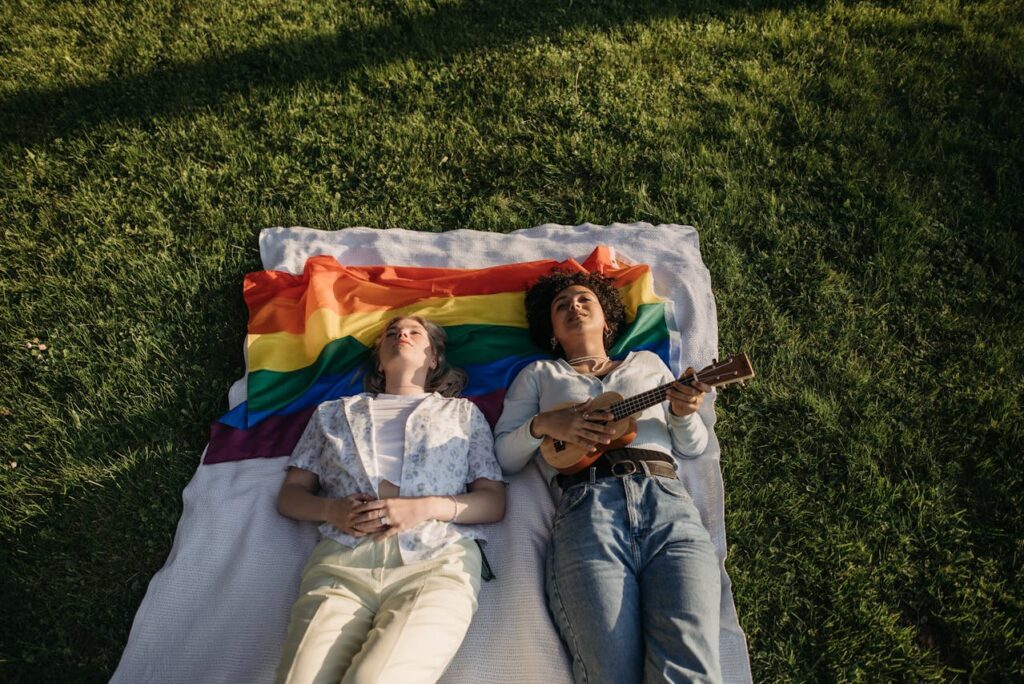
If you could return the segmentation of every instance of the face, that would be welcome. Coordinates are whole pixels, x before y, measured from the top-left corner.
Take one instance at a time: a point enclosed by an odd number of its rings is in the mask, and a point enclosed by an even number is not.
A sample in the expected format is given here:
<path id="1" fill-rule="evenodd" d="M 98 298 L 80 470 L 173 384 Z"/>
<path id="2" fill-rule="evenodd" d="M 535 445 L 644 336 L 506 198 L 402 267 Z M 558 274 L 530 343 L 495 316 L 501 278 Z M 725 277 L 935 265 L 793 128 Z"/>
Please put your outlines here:
<path id="1" fill-rule="evenodd" d="M 383 334 L 378 351 L 381 367 L 387 368 L 399 363 L 403 365 L 409 364 L 416 368 L 425 367 L 429 370 L 437 362 L 431 347 L 428 334 L 424 326 L 414 319 L 397 319 L 388 326 Z"/>
<path id="2" fill-rule="evenodd" d="M 563 344 L 574 336 L 594 336 L 602 340 L 606 329 L 604 312 L 597 297 L 592 290 L 581 285 L 573 285 L 561 291 L 554 298 L 551 305 L 551 322 L 556 339 Z"/>

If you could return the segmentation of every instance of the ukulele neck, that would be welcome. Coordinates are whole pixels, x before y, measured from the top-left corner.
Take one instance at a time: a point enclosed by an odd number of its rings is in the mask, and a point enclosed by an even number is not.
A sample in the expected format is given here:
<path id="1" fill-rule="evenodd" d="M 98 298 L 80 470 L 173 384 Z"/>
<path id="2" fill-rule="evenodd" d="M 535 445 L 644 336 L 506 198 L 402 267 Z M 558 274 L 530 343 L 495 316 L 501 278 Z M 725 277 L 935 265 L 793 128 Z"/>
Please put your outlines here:
<path id="1" fill-rule="evenodd" d="M 675 380 L 662 386 L 625 399 L 610 406 L 606 409 L 613 414 L 613 420 L 617 421 L 641 412 L 652 406 L 662 403 L 666 398 L 668 389 L 673 385 Z M 696 376 L 690 376 L 677 381 L 689 387 L 696 380 Z"/>

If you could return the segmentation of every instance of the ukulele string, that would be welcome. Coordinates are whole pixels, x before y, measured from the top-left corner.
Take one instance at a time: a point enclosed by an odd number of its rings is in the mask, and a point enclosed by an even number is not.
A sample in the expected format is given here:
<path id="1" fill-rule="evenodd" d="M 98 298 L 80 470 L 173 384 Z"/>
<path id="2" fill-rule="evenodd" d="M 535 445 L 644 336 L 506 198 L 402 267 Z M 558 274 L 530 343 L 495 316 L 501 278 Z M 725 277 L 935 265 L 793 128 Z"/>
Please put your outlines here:
<path id="1" fill-rule="evenodd" d="M 663 401 L 669 389 L 673 383 L 669 383 L 661 387 L 650 390 L 613 404 L 608 410 L 613 413 L 613 420 L 617 421 Z M 689 386 L 700 379 L 695 370 L 691 376 L 677 380 L 683 384 Z"/>

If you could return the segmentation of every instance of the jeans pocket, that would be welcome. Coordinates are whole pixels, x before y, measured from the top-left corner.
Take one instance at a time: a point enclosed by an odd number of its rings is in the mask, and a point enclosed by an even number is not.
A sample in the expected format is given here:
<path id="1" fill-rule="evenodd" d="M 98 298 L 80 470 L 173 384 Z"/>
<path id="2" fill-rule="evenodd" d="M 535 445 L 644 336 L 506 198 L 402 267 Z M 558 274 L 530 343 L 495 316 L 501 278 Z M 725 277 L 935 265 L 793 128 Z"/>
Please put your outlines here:
<path id="1" fill-rule="evenodd" d="M 684 485 L 679 479 L 662 477 L 656 477 L 652 478 L 660 489 L 671 496 L 693 502 L 692 498 L 686 489 Z"/>
<path id="2" fill-rule="evenodd" d="M 574 486 L 563 492 L 556 511 L 556 520 L 563 517 L 579 505 L 592 489 L 589 483 L 585 482 Z"/>

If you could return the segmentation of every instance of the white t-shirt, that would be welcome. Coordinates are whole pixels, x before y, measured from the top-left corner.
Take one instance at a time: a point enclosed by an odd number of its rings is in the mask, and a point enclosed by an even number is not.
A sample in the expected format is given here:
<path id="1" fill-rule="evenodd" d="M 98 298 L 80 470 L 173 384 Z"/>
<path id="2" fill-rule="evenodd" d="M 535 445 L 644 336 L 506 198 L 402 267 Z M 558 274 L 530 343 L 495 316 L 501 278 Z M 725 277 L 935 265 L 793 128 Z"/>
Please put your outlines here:
<path id="1" fill-rule="evenodd" d="M 402 464 L 404 459 L 405 439 L 405 428 L 411 414 L 427 395 L 426 393 L 399 395 L 381 393 L 370 399 L 370 410 L 374 431 L 374 454 L 376 461 L 378 475 L 397 487 L 401 480 Z"/>

